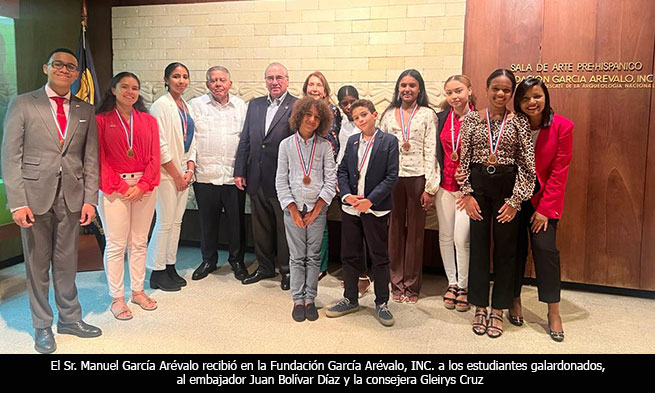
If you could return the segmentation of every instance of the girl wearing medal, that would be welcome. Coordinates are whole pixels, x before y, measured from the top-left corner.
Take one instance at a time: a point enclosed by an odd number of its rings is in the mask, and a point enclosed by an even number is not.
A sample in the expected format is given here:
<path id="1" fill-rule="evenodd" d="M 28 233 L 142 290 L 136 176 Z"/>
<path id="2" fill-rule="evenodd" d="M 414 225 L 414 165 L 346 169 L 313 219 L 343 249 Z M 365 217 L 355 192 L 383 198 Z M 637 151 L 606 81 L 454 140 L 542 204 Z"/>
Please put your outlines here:
<path id="1" fill-rule="evenodd" d="M 104 261 L 112 301 L 110 310 L 114 317 L 120 320 L 130 320 L 134 316 L 126 303 L 124 295 L 124 257 L 126 246 L 129 251 L 129 264 L 131 287 L 131 302 L 146 310 L 155 310 L 158 304 L 144 293 L 147 241 L 156 201 L 156 187 L 160 181 L 160 156 L 158 128 L 155 118 L 148 114 L 139 92 L 141 83 L 135 74 L 128 72 L 121 72 L 112 79 L 110 92 L 106 94 L 96 116 L 98 131 L 100 178 L 100 193 L 98 208 L 106 238 Z"/>
<path id="2" fill-rule="evenodd" d="M 429 107 L 429 101 L 422 75 L 416 70 L 410 69 L 402 72 L 397 80 L 391 104 L 384 112 L 379 126 L 381 130 L 397 137 L 400 148 L 399 178 L 393 190 L 393 208 L 391 212 L 389 232 L 389 249 L 392 291 L 392 299 L 397 302 L 416 303 L 420 292 L 422 274 L 424 230 L 427 210 L 433 207 L 435 196 L 439 186 L 439 171 L 436 160 L 436 131 L 437 121 L 435 112 Z"/>
<path id="3" fill-rule="evenodd" d="M 189 84 L 189 72 L 186 66 L 180 63 L 170 63 L 164 71 L 164 79 L 168 92 L 155 101 L 151 107 L 151 112 L 159 124 L 161 160 L 161 179 L 156 206 L 156 222 L 148 250 L 148 267 L 152 269 L 150 280 L 151 288 L 166 291 L 178 291 L 186 284 L 186 280 L 179 276 L 175 268 L 177 250 L 182 220 L 195 167 L 195 154 L 194 123 L 187 104 L 182 96 Z"/>
<path id="4" fill-rule="evenodd" d="M 443 110 L 437 115 L 439 121 L 437 143 L 437 160 L 441 169 L 441 184 L 436 196 L 436 209 L 439 225 L 439 240 L 441 255 L 448 280 L 448 288 L 443 297 L 444 305 L 447 309 L 455 309 L 459 311 L 467 311 L 470 307 L 467 297 L 470 243 L 470 231 L 469 218 L 463 209 L 458 209 L 456 205 L 458 197 L 461 195 L 455 174 L 459 165 L 459 158 L 461 138 L 460 127 L 464 116 L 475 109 L 475 97 L 472 93 L 471 82 L 466 75 L 454 75 L 447 79 L 444 86 L 446 100 L 440 105 Z"/>
<path id="5" fill-rule="evenodd" d="M 477 307 L 472 327 L 476 335 L 486 334 L 492 338 L 500 337 L 503 331 L 502 310 L 510 308 L 512 304 L 518 230 L 518 221 L 515 216 L 523 201 L 530 199 L 534 186 L 535 173 L 534 164 L 534 153 L 530 136 L 528 119 L 522 113 L 510 118 L 506 105 L 511 101 L 516 81 L 510 70 L 498 69 L 489 76 L 486 83 L 488 108 L 469 113 L 464 119 L 461 126 L 461 169 L 465 178 L 461 188 L 463 205 L 470 220 L 469 302 Z M 494 282 L 490 314 L 487 309 L 489 303 L 491 231 L 493 231 L 493 260 Z"/>
<path id="6" fill-rule="evenodd" d="M 572 156 L 574 122 L 554 112 L 550 106 L 549 90 L 540 79 L 527 78 L 517 86 L 514 102 L 514 111 L 528 116 L 535 152 L 535 164 L 537 180 L 534 194 L 530 200 L 523 203 L 519 218 L 519 238 L 513 303 L 508 318 L 513 325 L 522 326 L 523 322 L 520 293 L 528 250 L 528 234 L 530 239 L 537 281 L 539 300 L 548 304 L 548 325 L 551 338 L 558 343 L 564 340 L 561 316 L 559 312 L 560 292 L 560 256 L 556 244 L 556 236 L 557 226 L 562 213 L 569 166 Z"/>
<path id="7" fill-rule="evenodd" d="M 306 97 L 296 101 L 289 119 L 290 128 L 297 132 L 280 142 L 276 178 L 276 188 L 278 199 L 284 212 L 284 220 L 287 240 L 289 247 L 290 287 L 293 300 L 292 318 L 299 323 L 305 320 L 314 321 L 318 318 L 318 312 L 314 303 L 317 293 L 318 280 L 321 263 L 320 254 L 328 207 L 336 193 L 336 167 L 330 143 L 323 137 L 328 130 L 333 120 L 331 111 L 324 101 Z"/>

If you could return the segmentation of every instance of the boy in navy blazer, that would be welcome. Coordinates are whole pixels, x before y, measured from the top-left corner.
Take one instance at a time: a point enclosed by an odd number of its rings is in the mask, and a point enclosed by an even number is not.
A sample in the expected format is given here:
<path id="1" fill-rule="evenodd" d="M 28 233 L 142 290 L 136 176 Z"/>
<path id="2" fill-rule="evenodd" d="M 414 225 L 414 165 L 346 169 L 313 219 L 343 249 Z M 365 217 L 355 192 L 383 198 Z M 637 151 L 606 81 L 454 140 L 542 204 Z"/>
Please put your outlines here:
<path id="1" fill-rule="evenodd" d="M 350 137 L 345 147 L 345 155 L 338 169 L 338 181 L 343 203 L 341 253 L 344 275 L 344 298 L 327 310 L 326 315 L 330 317 L 338 317 L 359 310 L 357 285 L 361 267 L 364 263 L 364 244 L 368 245 L 368 251 L 372 261 L 372 273 L 374 281 L 376 312 L 377 319 L 385 326 L 392 326 L 395 320 L 388 308 L 390 273 L 387 247 L 388 231 L 387 227 L 389 214 L 392 207 L 391 192 L 398 178 L 399 152 L 397 138 L 378 129 L 375 124 L 378 115 L 372 102 L 368 100 L 358 100 L 350 106 L 354 122 L 361 132 Z"/>

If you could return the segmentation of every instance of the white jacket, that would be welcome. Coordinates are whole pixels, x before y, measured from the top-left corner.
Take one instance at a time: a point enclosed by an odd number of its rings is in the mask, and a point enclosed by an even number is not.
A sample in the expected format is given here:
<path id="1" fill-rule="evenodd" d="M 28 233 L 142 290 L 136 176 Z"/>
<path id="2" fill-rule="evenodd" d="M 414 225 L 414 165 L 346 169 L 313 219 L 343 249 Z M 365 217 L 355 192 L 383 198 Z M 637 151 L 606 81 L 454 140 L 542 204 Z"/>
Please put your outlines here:
<path id="1" fill-rule="evenodd" d="M 184 146 L 182 126 L 177 106 L 169 92 L 155 101 L 150 108 L 150 114 L 154 116 L 157 120 L 159 128 L 160 150 L 160 160 L 162 165 L 172 161 L 183 175 L 186 169 L 188 161 L 196 161 L 196 155 L 195 138 L 192 139 L 188 153 L 184 153 Z M 174 180 L 162 166 L 161 173 L 161 179 L 172 181 Z M 192 109 L 188 105 L 191 117 L 194 117 Z"/>
<path id="2" fill-rule="evenodd" d="M 202 183 L 208 183 L 216 185 L 234 185 L 234 163 L 241 133 L 244 125 L 247 107 L 242 99 L 230 94 L 228 103 L 224 106 L 217 103 L 211 98 L 209 94 L 205 94 L 190 101 L 196 127 L 195 141 L 197 150 L 196 157 L 196 181 Z"/>

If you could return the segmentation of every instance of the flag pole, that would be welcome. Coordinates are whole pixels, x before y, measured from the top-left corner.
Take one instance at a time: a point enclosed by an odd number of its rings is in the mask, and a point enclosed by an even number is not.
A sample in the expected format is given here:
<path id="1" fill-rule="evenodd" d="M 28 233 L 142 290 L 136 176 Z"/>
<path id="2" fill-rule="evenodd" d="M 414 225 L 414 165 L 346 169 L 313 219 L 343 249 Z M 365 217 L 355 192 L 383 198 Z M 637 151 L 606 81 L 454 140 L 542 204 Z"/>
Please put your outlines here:
<path id="1" fill-rule="evenodd" d="M 82 0 L 81 9 L 81 22 L 82 28 L 83 42 L 83 46 L 85 50 L 86 48 L 86 40 L 85 33 L 86 35 L 88 17 L 86 0 Z"/>

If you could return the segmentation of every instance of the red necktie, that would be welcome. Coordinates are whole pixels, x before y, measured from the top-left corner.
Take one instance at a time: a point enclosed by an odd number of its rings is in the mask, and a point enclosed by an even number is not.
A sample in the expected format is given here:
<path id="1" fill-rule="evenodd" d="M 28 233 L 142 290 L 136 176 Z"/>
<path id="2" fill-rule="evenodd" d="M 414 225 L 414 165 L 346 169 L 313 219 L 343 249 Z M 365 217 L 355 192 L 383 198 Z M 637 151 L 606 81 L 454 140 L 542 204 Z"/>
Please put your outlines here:
<path id="1" fill-rule="evenodd" d="M 62 134 L 66 131 L 67 121 L 66 116 L 64 110 L 64 102 L 67 98 L 55 96 L 50 98 L 56 101 L 57 107 L 57 121 L 59 125 L 58 135 L 60 144 L 63 146 L 64 140 L 64 134 Z"/>

